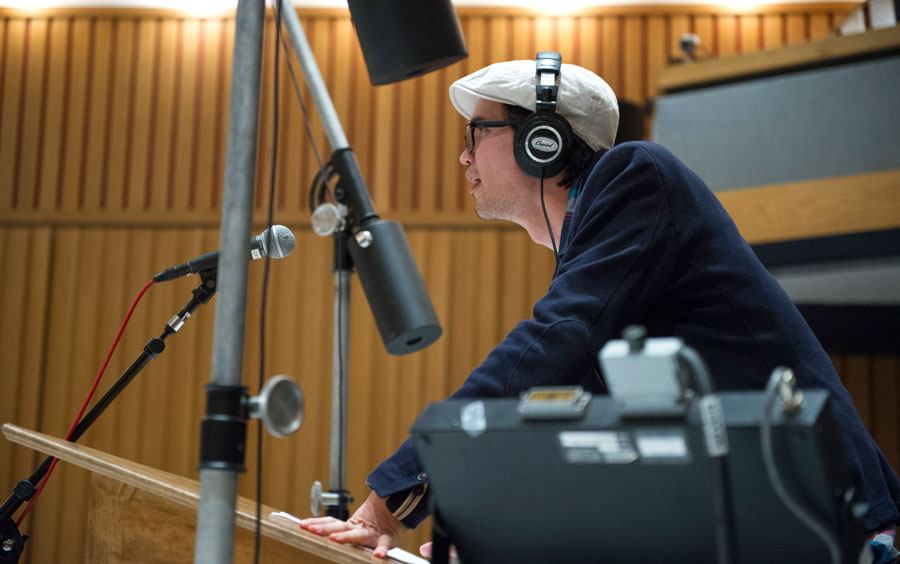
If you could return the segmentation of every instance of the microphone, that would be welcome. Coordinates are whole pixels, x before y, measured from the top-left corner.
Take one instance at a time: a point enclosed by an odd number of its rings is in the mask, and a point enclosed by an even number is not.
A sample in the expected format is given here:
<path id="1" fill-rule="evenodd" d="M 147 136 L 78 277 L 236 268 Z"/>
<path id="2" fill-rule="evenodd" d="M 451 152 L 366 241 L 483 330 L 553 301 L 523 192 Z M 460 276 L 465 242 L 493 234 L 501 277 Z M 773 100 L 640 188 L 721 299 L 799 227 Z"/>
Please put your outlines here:
<path id="1" fill-rule="evenodd" d="M 268 256 L 275 258 L 282 258 L 288 255 L 293 251 L 295 244 L 295 239 L 290 229 L 282 225 L 274 225 L 264 231 L 259 235 L 250 240 L 250 261 Z M 154 283 L 169 281 L 191 274 L 203 274 L 216 270 L 219 252 L 215 251 L 195 258 L 185 263 L 166 269 L 153 277 Z"/>

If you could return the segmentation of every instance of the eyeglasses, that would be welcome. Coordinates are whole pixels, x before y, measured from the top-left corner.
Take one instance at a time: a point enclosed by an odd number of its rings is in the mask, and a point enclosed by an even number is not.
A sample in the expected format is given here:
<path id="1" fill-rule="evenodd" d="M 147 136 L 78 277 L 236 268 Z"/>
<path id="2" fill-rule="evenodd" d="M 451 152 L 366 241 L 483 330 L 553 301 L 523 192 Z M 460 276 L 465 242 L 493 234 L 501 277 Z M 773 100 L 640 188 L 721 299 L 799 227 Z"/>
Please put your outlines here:
<path id="1" fill-rule="evenodd" d="M 493 128 L 510 126 L 513 123 L 506 121 L 498 121 L 474 120 L 469 122 L 468 122 L 465 128 L 465 144 L 467 152 L 473 152 L 475 147 L 475 130 L 482 130 L 485 128 Z"/>

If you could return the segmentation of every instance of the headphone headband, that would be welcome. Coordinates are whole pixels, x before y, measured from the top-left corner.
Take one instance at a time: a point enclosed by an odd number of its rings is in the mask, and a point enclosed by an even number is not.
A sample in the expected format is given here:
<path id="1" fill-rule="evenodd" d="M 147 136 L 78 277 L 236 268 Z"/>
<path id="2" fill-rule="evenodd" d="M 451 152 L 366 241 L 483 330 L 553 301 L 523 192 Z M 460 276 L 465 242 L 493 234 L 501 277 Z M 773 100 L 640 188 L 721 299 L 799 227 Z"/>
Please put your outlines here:
<path id="1" fill-rule="evenodd" d="M 536 111 L 540 112 L 544 111 L 555 112 L 560 78 L 561 62 L 561 56 L 558 52 L 542 51 L 537 54 L 536 61 L 536 82 L 535 86 L 536 96 Z"/>
<path id="2" fill-rule="evenodd" d="M 573 143 L 573 135 L 571 127 L 566 119 L 556 113 L 557 98 L 561 76 L 561 54 L 549 51 L 541 51 L 536 56 L 535 91 L 536 100 L 535 111 L 524 119 L 515 136 L 514 147 L 515 158 L 521 169 L 531 176 L 543 178 L 553 177 L 564 169 L 570 157 Z"/>

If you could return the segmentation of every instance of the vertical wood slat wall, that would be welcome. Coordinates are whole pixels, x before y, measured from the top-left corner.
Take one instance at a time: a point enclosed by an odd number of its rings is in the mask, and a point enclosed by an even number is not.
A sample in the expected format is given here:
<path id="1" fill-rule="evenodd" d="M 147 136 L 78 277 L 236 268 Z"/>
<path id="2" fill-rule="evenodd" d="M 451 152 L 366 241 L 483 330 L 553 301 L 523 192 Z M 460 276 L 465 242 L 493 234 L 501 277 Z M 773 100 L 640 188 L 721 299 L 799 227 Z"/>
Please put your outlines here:
<path id="1" fill-rule="evenodd" d="M 161 269 L 217 247 L 223 177 L 234 18 L 198 19 L 152 11 L 64 11 L 48 13 L 5 10 L 0 11 L 0 332 L 0 419 L 57 435 L 64 435 L 131 301 L 146 280 Z M 758 12 L 690 6 L 600 8 L 560 18 L 506 9 L 459 9 L 470 57 L 449 68 L 396 85 L 372 88 L 346 11 L 301 10 L 300 17 L 380 215 L 403 222 L 446 334 L 420 354 L 397 358 L 385 354 L 360 287 L 353 282 L 348 486 L 360 502 L 365 496 L 364 475 L 399 444 L 421 407 L 450 393 L 544 292 L 553 259 L 515 228 L 474 219 L 458 159 L 463 123 L 449 105 L 445 89 L 454 79 L 491 62 L 513 58 L 532 59 L 536 50 L 551 49 L 605 77 L 621 98 L 641 103 L 653 95 L 656 77 L 670 57 L 677 57 L 679 34 L 697 32 L 711 56 L 735 54 L 819 38 L 833 29 L 856 4 L 794 4 L 759 8 Z M 264 438 L 264 503 L 306 516 L 309 486 L 315 478 L 327 484 L 332 304 L 331 243 L 310 233 L 306 205 L 308 185 L 317 167 L 285 62 L 280 69 L 279 149 L 275 193 L 276 221 L 292 227 L 298 239 L 294 255 L 273 263 L 266 331 L 266 375 L 290 374 L 302 385 L 308 401 L 302 430 L 289 439 Z M 84 439 L 84 443 L 158 468 L 194 477 L 212 339 L 213 307 L 197 312 Z M 83 552 L 87 474 L 62 465 L 22 530 L 32 535 L 24 562 L 76 562 Z M 895 466 L 900 462 L 900 423 L 890 405 L 898 400 L 896 358 L 839 357 L 835 359 L 866 420 Z M 189 298 L 196 279 L 153 286 L 137 310 L 104 378 L 108 385 Z M 259 223 L 267 206 L 271 155 L 274 26 L 266 32 L 255 206 Z M 255 391 L 260 353 L 258 333 L 262 265 L 251 265 L 244 380 Z M 0 488 L 10 488 L 39 462 L 36 454 L 0 442 Z M 241 480 L 241 494 L 253 497 L 256 463 L 248 455 L 248 472 Z M 326 139 L 315 116 L 311 136 L 325 159 Z M 405 543 L 411 551 L 428 536 L 422 528 Z M 302 100 L 314 115 L 309 94 L 301 89 Z M 248 453 L 255 451 L 255 433 L 250 433 Z"/>

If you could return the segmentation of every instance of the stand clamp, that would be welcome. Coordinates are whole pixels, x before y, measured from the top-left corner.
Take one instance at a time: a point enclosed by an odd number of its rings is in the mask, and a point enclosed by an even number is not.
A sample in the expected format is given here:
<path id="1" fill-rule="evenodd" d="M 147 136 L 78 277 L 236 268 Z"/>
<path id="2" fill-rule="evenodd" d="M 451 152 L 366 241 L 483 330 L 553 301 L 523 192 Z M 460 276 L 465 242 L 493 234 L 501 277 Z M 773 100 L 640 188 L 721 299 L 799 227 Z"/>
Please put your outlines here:
<path id="1" fill-rule="evenodd" d="M 322 507 L 326 507 L 326 515 L 345 521 L 349 518 L 349 511 L 348 507 L 354 500 L 349 491 L 345 490 L 323 492 L 322 485 L 320 481 L 314 481 L 310 495 L 310 508 L 312 516 L 320 516 Z"/>
<path id="2" fill-rule="evenodd" d="M 205 388 L 207 392 L 207 411 L 201 427 L 201 448 L 199 469 L 217 469 L 244 472 L 244 457 L 246 442 L 246 430 L 248 389 L 244 387 L 226 386 L 209 383 Z"/>
<path id="3" fill-rule="evenodd" d="M 207 384 L 207 412 L 201 427 L 201 438 L 200 469 L 222 469 L 243 472 L 246 434 L 246 423 L 249 418 L 260 419 L 270 434 L 276 437 L 283 437 L 293 433 L 301 426 L 304 413 L 304 398 L 300 387 L 286 376 L 278 375 L 268 380 L 257 397 L 250 397 L 247 388 Z"/>

